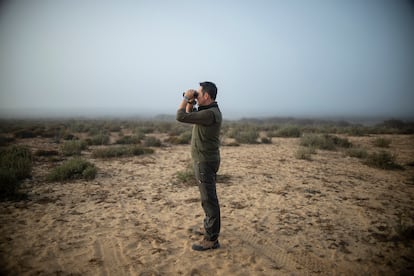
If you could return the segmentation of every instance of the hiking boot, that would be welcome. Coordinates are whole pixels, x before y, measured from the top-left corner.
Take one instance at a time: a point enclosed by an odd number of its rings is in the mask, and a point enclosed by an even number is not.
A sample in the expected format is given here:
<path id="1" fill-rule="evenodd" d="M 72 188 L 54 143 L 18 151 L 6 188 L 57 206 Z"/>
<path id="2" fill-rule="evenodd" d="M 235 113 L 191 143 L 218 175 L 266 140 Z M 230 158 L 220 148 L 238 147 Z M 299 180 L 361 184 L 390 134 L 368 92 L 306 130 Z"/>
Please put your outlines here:
<path id="1" fill-rule="evenodd" d="M 192 245 L 192 249 L 196 251 L 205 251 L 211 249 L 216 249 L 220 247 L 218 240 L 213 241 L 209 241 L 204 239 L 199 243 L 201 244 L 194 244 Z"/>

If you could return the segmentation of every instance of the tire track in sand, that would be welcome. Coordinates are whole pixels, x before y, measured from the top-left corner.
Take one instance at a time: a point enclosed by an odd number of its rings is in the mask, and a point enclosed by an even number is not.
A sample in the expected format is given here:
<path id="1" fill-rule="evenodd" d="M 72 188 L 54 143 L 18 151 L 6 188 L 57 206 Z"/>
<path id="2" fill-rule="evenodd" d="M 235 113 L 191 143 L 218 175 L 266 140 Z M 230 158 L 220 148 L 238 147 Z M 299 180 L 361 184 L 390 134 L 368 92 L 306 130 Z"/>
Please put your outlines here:
<path id="1" fill-rule="evenodd" d="M 266 257 L 275 264 L 275 268 L 283 268 L 289 271 L 297 273 L 300 275 L 308 275 L 312 274 L 325 275 L 359 275 L 361 270 L 356 267 L 352 268 L 348 267 L 339 267 L 332 261 L 324 260 L 317 256 L 309 252 L 301 251 L 303 252 L 295 252 L 282 247 L 276 244 L 274 240 L 254 230 L 250 230 L 244 231 L 242 235 L 237 231 L 229 229 L 232 236 L 236 237 L 244 243 L 254 249 L 254 251 Z M 286 200 L 283 196 L 277 195 L 273 195 L 272 200 L 273 204 L 277 206 L 280 201 Z M 268 216 L 264 216 L 257 224 L 261 225 L 265 225 L 264 220 L 265 222 Z"/>
<path id="2" fill-rule="evenodd" d="M 132 266 L 133 260 L 127 257 L 125 249 L 124 240 L 125 232 L 132 229 L 134 227 L 128 227 L 126 224 L 127 221 L 131 221 L 121 193 L 116 201 L 118 202 L 117 207 L 119 216 L 116 217 L 115 221 L 110 222 L 113 226 L 111 231 L 103 231 L 96 238 L 93 245 L 95 257 L 89 263 L 95 263 L 99 269 L 99 275 L 133 275 L 135 272 Z M 116 232 L 113 232 L 113 228 L 115 228 Z M 109 237 L 105 235 L 110 234 Z"/>

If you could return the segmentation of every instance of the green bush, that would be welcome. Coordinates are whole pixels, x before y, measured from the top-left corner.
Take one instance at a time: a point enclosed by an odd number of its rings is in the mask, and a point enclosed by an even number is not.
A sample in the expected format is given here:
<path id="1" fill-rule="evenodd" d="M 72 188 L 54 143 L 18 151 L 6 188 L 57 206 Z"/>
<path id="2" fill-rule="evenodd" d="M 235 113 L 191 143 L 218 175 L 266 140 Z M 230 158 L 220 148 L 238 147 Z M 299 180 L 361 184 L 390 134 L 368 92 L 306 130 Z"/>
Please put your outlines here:
<path id="1" fill-rule="evenodd" d="M 377 147 L 386 148 L 388 148 L 389 147 L 391 143 L 391 139 L 384 138 L 382 137 L 378 137 L 380 138 L 376 138 L 373 142 L 373 145 Z"/>
<path id="2" fill-rule="evenodd" d="M 379 151 L 381 152 L 375 152 L 371 154 L 368 155 L 364 163 L 369 166 L 382 169 L 389 170 L 396 170 L 403 169 L 403 167 L 395 162 L 396 158 L 396 156 L 388 152 L 384 151 Z"/>
<path id="3" fill-rule="evenodd" d="M 368 129 L 366 127 L 358 126 L 351 126 L 343 129 L 342 133 L 345 133 L 351 136 L 364 136 L 368 134 Z"/>
<path id="4" fill-rule="evenodd" d="M 151 154 L 154 153 L 154 150 L 150 148 L 148 148 L 137 146 L 131 146 L 133 147 L 129 147 L 128 152 L 129 152 L 131 156 L 135 156 L 147 154 Z"/>
<path id="5" fill-rule="evenodd" d="M 87 139 L 86 141 L 88 145 L 105 145 L 109 144 L 110 140 L 110 136 L 108 134 L 104 133 L 99 133 L 101 134 L 97 134 Z"/>
<path id="6" fill-rule="evenodd" d="M 22 179 L 27 178 L 31 176 L 32 164 L 32 156 L 31 152 L 29 148 L 25 146 L 11 146 L 0 151 L 0 167 L 13 171 L 17 179 Z"/>
<path id="7" fill-rule="evenodd" d="M 171 144 L 178 145 L 189 144 L 191 140 L 192 134 L 192 132 L 191 131 L 187 131 L 180 134 L 178 135 L 180 136 L 171 135 L 167 141 L 168 142 L 173 143 Z"/>
<path id="8" fill-rule="evenodd" d="M 80 155 L 82 150 L 84 150 L 88 147 L 87 146 L 85 141 L 77 140 L 69 140 L 71 141 L 66 141 L 62 144 L 61 149 L 63 154 L 66 156 Z"/>
<path id="9" fill-rule="evenodd" d="M 127 144 L 139 144 L 143 138 L 144 136 L 145 135 L 140 135 L 128 136 L 128 135 L 120 138 L 114 143 L 118 144 L 122 144 L 126 145 Z"/>
<path id="10" fill-rule="evenodd" d="M 325 135 L 312 134 L 308 134 L 301 137 L 300 144 L 301 146 L 306 147 L 315 148 L 325 150 L 335 150 L 335 146 L 332 140 L 331 139 L 327 139 Z"/>
<path id="11" fill-rule="evenodd" d="M 274 136 L 279 137 L 300 137 L 302 133 L 300 128 L 296 126 L 285 126 L 281 128 L 274 132 Z"/>
<path id="12" fill-rule="evenodd" d="M 162 143 L 160 140 L 152 136 L 149 136 L 145 137 L 145 138 L 143 142 L 144 146 L 149 147 L 161 147 Z"/>
<path id="13" fill-rule="evenodd" d="M 339 137 L 327 134 L 320 135 L 318 134 L 309 134 L 302 137 L 301 138 L 300 145 L 305 147 L 309 147 L 324 150 L 336 150 L 337 147 L 345 148 L 349 148 L 353 145 L 347 140 L 349 139 L 339 138 Z"/>
<path id="14" fill-rule="evenodd" d="M 53 169 L 53 170 L 47 177 L 47 181 L 63 181 L 75 179 L 80 179 L 91 180 L 95 178 L 97 171 L 95 165 L 87 161 L 80 158 L 74 158 L 65 162 L 61 165 Z"/>
<path id="15" fill-rule="evenodd" d="M 228 134 L 230 138 L 234 138 L 238 143 L 243 144 L 256 144 L 258 143 L 257 139 L 259 138 L 259 134 L 258 130 L 251 126 L 246 125 L 248 126 L 243 126 L 237 127 L 229 131 L 229 134 Z"/>
<path id="16" fill-rule="evenodd" d="M 105 148 L 97 149 L 92 152 L 92 156 L 95 158 L 106 158 L 123 157 L 134 156 L 154 153 L 154 150 L 149 148 L 145 148 L 140 146 L 117 146 L 115 147 L 109 147 Z"/>
<path id="17" fill-rule="evenodd" d="M 0 197 L 6 197 L 15 195 L 20 185 L 21 180 L 31 177 L 32 167 L 32 156 L 31 152 L 29 148 L 24 146 L 12 146 L 7 148 L 0 150 Z"/>
<path id="18" fill-rule="evenodd" d="M 297 159 L 308 160 L 312 160 L 311 155 L 316 153 L 316 152 L 315 148 L 309 147 L 299 147 L 295 154 L 295 156 Z"/>

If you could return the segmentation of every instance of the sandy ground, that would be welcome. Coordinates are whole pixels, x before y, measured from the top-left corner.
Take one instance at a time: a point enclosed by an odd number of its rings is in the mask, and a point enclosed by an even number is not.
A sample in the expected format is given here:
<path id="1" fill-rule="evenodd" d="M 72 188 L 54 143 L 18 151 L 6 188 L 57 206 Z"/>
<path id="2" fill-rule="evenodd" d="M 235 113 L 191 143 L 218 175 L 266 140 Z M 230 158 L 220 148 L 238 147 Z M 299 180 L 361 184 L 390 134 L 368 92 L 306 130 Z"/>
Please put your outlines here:
<path id="1" fill-rule="evenodd" d="M 44 162 L 36 162 L 33 179 L 24 183 L 30 199 L 25 201 L 0 203 L 0 252 L 3 273 L 13 275 L 394 275 L 414 273 L 414 239 L 402 239 L 400 234 L 405 228 L 414 226 L 414 167 L 405 165 L 405 171 L 386 171 L 368 167 L 355 158 L 347 157 L 341 152 L 318 151 L 311 162 L 294 157 L 300 140 L 291 138 L 274 138 L 271 145 L 243 145 L 239 147 L 222 147 L 222 163 L 219 173 L 226 180 L 217 184 L 222 216 L 221 248 L 213 251 L 195 252 L 191 250 L 192 243 L 202 238 L 190 230 L 202 226 L 203 215 L 199 200 L 198 187 L 177 183 L 176 172 L 185 170 L 190 161 L 190 146 L 176 146 L 157 148 L 155 154 L 130 158 L 102 160 L 88 158 L 100 169 L 97 178 L 92 181 L 76 181 L 64 183 L 46 183 L 41 179 L 51 166 Z M 390 151 L 398 153 L 398 163 L 405 164 L 414 161 L 414 136 L 401 136 L 393 135 Z M 372 148 L 373 137 L 349 137 L 353 143 Z"/>

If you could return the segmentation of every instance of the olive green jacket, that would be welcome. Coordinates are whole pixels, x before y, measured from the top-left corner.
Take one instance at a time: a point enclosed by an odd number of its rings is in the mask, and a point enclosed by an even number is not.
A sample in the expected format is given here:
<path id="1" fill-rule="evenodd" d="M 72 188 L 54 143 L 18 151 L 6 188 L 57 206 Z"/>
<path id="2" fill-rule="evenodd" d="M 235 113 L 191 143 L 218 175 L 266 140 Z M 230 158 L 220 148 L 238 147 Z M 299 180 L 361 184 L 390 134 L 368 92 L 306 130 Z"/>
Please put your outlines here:
<path id="1" fill-rule="evenodd" d="M 181 122 L 194 124 L 192 132 L 191 151 L 193 160 L 202 162 L 209 161 L 220 161 L 220 130 L 222 122 L 222 115 L 217 103 L 215 102 L 207 106 L 200 106 L 197 112 L 186 113 L 185 109 L 179 109 L 176 115 L 176 119 Z"/>

